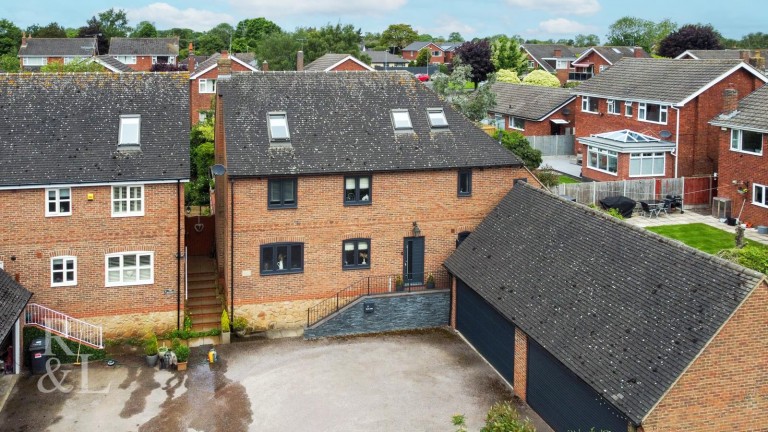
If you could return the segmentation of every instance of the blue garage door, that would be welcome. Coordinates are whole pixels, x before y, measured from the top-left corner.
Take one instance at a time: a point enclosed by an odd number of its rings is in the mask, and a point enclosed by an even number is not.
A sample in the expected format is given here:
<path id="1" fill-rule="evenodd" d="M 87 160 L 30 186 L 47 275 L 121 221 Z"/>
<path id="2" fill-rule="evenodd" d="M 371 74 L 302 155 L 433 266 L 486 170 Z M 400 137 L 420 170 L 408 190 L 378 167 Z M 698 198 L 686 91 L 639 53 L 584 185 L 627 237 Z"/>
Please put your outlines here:
<path id="1" fill-rule="evenodd" d="M 474 347 L 509 383 L 513 384 L 514 358 L 514 343 L 515 327 L 479 295 L 460 280 L 457 280 L 457 287 L 456 325 L 458 330 Z"/>
<path id="2" fill-rule="evenodd" d="M 626 432 L 628 420 L 614 408 L 593 389 L 531 338 L 528 338 L 527 402 L 556 432 L 589 431 L 593 428 L 597 431 Z"/>

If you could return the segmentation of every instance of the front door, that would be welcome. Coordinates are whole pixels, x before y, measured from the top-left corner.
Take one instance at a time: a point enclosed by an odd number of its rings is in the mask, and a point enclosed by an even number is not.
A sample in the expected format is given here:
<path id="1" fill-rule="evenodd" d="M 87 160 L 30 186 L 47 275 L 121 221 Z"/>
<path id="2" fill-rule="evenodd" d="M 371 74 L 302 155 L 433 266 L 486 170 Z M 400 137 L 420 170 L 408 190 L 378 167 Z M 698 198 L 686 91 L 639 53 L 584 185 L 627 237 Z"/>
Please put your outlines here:
<path id="1" fill-rule="evenodd" d="M 419 285 L 423 284 L 424 278 L 424 237 L 408 237 L 404 239 L 403 264 L 403 280 L 406 285 Z"/>

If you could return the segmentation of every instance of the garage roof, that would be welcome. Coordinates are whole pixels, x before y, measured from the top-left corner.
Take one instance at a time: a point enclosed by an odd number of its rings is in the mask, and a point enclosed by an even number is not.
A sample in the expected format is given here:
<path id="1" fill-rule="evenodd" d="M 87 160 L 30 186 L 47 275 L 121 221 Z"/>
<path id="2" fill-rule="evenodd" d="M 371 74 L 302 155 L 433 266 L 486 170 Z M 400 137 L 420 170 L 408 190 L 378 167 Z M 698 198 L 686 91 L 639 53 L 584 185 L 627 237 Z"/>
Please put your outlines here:
<path id="1" fill-rule="evenodd" d="M 447 269 L 480 294 L 492 305 L 637 424 L 646 416 L 763 278 L 761 274 L 699 251 L 522 183 L 518 183 L 445 263 Z"/>
<path id="2" fill-rule="evenodd" d="M 32 293 L 27 290 L 17 282 L 7 273 L 0 268 L 0 341 L 7 335 L 25 307 L 32 295 Z"/>

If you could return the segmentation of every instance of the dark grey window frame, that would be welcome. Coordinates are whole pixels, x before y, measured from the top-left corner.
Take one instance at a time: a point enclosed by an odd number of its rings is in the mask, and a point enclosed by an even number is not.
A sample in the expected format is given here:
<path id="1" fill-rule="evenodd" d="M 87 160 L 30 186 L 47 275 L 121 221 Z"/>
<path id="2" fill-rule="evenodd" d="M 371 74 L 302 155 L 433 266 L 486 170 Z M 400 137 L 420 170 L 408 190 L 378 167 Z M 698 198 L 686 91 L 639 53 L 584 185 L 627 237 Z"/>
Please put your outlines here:
<path id="1" fill-rule="evenodd" d="M 466 197 L 472 195 L 472 169 L 462 169 L 458 171 L 457 182 L 457 195 L 460 197 Z M 462 191 L 462 177 L 467 177 L 467 191 Z"/>
<path id="2" fill-rule="evenodd" d="M 272 209 L 297 208 L 298 202 L 298 198 L 297 194 L 298 190 L 298 177 L 280 177 L 278 178 L 272 178 L 268 179 L 267 192 L 267 200 L 268 208 Z M 281 191 L 280 193 L 281 199 L 279 204 L 273 204 L 271 200 L 272 185 L 278 182 L 281 184 Z M 293 185 L 293 189 L 294 203 L 285 203 L 284 190 L 285 184 L 292 181 Z"/>
<path id="3" fill-rule="evenodd" d="M 342 270 L 366 269 L 370 269 L 371 255 L 371 238 L 355 238 L 353 239 L 347 239 L 342 242 Z M 359 263 L 361 262 L 347 263 L 345 255 L 345 248 L 347 243 L 353 243 L 355 261 L 357 261 L 359 257 L 359 242 L 364 242 L 367 247 L 367 259 L 363 259 L 367 262 L 364 264 Z"/>
<path id="4" fill-rule="evenodd" d="M 294 274 L 299 273 L 303 273 L 304 269 L 304 243 L 296 242 L 287 242 L 283 243 L 276 243 L 264 244 L 260 246 L 259 266 L 261 275 Z M 279 249 L 284 247 L 286 250 L 286 255 L 284 258 L 283 270 L 278 268 L 278 257 Z M 299 247 L 299 254 L 300 266 L 296 268 L 292 266 L 297 257 L 293 256 L 295 247 Z M 271 250 L 271 256 L 267 262 L 265 259 L 265 250 Z"/>
<path id="5" fill-rule="evenodd" d="M 343 186 L 343 201 L 345 206 L 371 205 L 373 200 L 372 193 L 372 184 L 373 176 L 369 174 L 361 175 L 345 176 Z M 363 200 L 361 195 L 360 180 L 362 178 L 368 178 L 368 200 Z M 347 189 L 346 185 L 348 179 L 354 179 L 355 183 L 354 195 L 354 199 L 350 200 L 347 200 Z"/>

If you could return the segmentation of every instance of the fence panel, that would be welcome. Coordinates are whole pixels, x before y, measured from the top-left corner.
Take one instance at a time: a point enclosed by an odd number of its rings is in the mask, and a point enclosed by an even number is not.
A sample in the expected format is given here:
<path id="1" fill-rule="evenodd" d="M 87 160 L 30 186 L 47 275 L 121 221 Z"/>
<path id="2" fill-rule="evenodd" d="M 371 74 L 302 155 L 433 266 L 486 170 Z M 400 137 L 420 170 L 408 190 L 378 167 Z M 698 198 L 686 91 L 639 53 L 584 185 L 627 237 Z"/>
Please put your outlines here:
<path id="1" fill-rule="evenodd" d="M 541 151 L 543 156 L 570 155 L 575 155 L 574 144 L 575 140 L 573 135 L 549 135 L 547 136 L 530 136 L 526 137 L 533 148 Z"/>
<path id="2" fill-rule="evenodd" d="M 657 179 L 644 179 L 607 182 L 590 182 L 575 184 L 562 184 L 552 188 L 553 192 L 559 195 L 565 195 L 575 198 L 577 202 L 587 205 L 591 204 L 598 205 L 600 200 L 609 196 L 623 195 L 637 201 L 663 198 L 667 195 L 678 195 L 683 196 L 683 202 L 686 207 L 691 206 L 709 205 L 711 201 L 712 177 L 697 177 L 695 178 L 678 178 L 655 180 Z"/>

